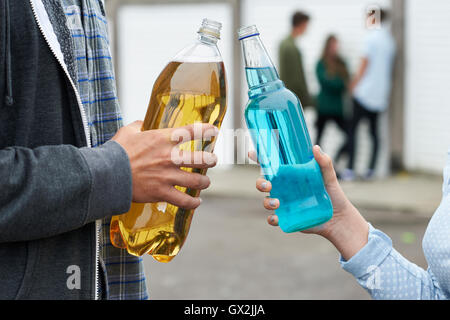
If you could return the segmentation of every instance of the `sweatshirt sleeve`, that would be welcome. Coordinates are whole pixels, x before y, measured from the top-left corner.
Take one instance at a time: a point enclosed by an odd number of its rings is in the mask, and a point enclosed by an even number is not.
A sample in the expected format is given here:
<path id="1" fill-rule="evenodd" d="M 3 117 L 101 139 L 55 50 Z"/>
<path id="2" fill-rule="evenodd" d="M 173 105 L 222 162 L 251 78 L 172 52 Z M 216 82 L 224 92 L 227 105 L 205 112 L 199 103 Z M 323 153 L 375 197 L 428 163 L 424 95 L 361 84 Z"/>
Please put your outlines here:
<path id="1" fill-rule="evenodd" d="M 374 228 L 369 223 L 369 234 L 368 243 L 357 254 L 347 261 L 340 257 L 340 262 L 343 269 L 352 274 L 363 288 L 367 290 L 373 299 L 388 300 L 433 300 L 448 299 L 430 269 L 424 270 L 406 259 L 393 248 L 391 239 L 384 233 Z"/>
<path id="2" fill-rule="evenodd" d="M 78 148 L 69 145 L 45 146 L 32 149 L 20 147 L 11 147 L 0 150 L 0 219 L 0 242 L 26 241 L 53 236 L 79 228 L 88 223 L 105 217 L 123 213 L 128 211 L 131 203 L 132 194 L 131 179 L 131 171 L 128 157 L 124 149 L 114 141 L 110 141 L 99 147 L 95 148 Z"/>

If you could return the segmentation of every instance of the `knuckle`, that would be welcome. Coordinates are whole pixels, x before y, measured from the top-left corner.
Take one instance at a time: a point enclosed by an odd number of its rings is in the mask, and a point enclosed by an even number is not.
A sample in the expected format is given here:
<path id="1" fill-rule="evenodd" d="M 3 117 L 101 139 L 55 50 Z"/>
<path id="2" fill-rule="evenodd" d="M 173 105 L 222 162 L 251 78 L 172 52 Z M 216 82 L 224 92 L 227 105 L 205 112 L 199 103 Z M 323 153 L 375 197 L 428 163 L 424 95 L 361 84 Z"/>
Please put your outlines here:
<path id="1" fill-rule="evenodd" d="M 164 133 L 159 131 L 159 132 L 156 133 L 155 140 L 159 145 L 163 145 L 167 144 L 167 142 L 166 137 Z"/>
<path id="2" fill-rule="evenodd" d="M 164 155 L 162 159 L 161 160 L 161 165 L 166 167 L 176 165 L 181 163 L 179 159 L 175 156 L 169 155 L 165 156 Z"/>
<path id="3" fill-rule="evenodd" d="M 200 176 L 196 177 L 197 181 L 196 182 L 196 188 L 200 189 L 204 189 L 208 188 L 210 184 L 210 180 L 207 176 L 199 175 Z"/>
<path id="4" fill-rule="evenodd" d="M 210 153 L 208 152 L 204 155 L 206 156 L 205 160 L 206 164 L 211 165 L 216 165 L 218 160 L 217 156 L 213 153 Z"/>
<path id="5" fill-rule="evenodd" d="M 117 132 L 118 135 L 124 135 L 132 131 L 128 130 L 131 128 L 125 127 L 121 127 Z"/>
<path id="6" fill-rule="evenodd" d="M 152 180 L 162 187 L 165 185 L 168 185 L 169 178 L 169 174 L 167 173 L 162 172 L 162 173 L 155 176 Z M 164 192 L 168 192 L 169 191 L 164 188 L 162 191 Z"/>
<path id="7" fill-rule="evenodd" d="M 198 199 L 198 198 L 191 197 L 191 208 L 194 209 L 195 209 L 200 206 L 201 202 Z"/>
<path id="8" fill-rule="evenodd" d="M 172 148 L 164 148 L 159 152 L 161 153 L 161 157 L 168 160 L 174 162 L 183 160 L 180 157 L 180 155 L 178 151 Z"/>
<path id="9" fill-rule="evenodd" d="M 149 129 L 148 134 L 152 137 L 147 140 L 152 144 L 162 145 L 165 141 L 165 135 L 163 131 L 164 130 L 158 129 L 154 130 L 150 130 Z"/>
<path id="10" fill-rule="evenodd" d="M 193 198 L 187 195 L 180 199 L 180 205 L 184 208 L 189 209 L 193 207 L 193 199 L 190 198 Z"/>
<path id="11" fill-rule="evenodd" d="M 328 165 L 332 165 L 332 161 L 331 157 L 327 154 L 325 156 L 325 164 Z"/>
<path id="12" fill-rule="evenodd" d="M 204 177 L 204 184 L 205 188 L 207 188 L 211 185 L 211 181 L 209 177 L 205 176 Z"/>
<path id="13" fill-rule="evenodd" d="M 203 176 L 202 176 L 198 174 L 194 174 L 196 175 L 192 176 L 192 180 L 194 187 L 198 188 L 202 187 L 203 183 L 204 179 L 203 181 Z"/>
<path id="14" fill-rule="evenodd" d="M 170 188 L 164 188 L 160 190 L 159 195 L 160 193 L 160 198 L 163 200 L 170 202 L 172 201 L 172 195 L 170 191 Z"/>

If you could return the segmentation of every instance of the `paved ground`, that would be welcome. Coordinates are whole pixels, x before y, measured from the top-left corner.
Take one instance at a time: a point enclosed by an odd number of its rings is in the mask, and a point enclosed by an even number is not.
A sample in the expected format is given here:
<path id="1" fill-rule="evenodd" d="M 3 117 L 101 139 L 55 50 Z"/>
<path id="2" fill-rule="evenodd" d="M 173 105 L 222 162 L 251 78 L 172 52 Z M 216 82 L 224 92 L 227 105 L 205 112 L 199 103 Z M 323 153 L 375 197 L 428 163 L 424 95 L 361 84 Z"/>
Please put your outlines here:
<path id="1" fill-rule="evenodd" d="M 442 186 L 442 177 L 438 175 L 413 174 L 404 173 L 387 178 L 366 182 L 359 181 L 342 183 L 342 187 L 347 195 L 356 206 L 368 209 L 401 213 L 430 216 L 441 200 Z M 259 174 L 259 170 L 256 166 L 246 165 L 234 166 L 233 170 L 227 170 L 213 169 L 208 172 L 212 182 L 211 187 L 202 194 L 220 196 L 226 195 L 232 197 L 246 197 L 259 198 L 260 196 L 255 188 L 255 181 Z"/>
<path id="2" fill-rule="evenodd" d="M 317 236 L 298 234 L 286 235 L 279 230 L 266 224 L 267 213 L 261 206 L 261 196 L 254 188 L 255 179 L 258 175 L 258 170 L 249 166 L 244 166 L 231 171 L 213 170 L 209 172 L 213 185 L 202 194 L 203 204 L 196 212 L 189 237 L 180 254 L 169 265 L 154 261 L 150 256 L 145 256 L 146 270 L 151 299 L 368 299 L 369 295 L 358 285 L 352 276 L 340 268 L 337 252 L 331 244 Z M 442 181 L 440 177 L 417 175 L 401 175 L 391 178 L 368 183 L 356 182 L 343 184 L 346 193 L 364 215 L 374 226 L 383 230 L 391 237 L 397 250 L 420 266 L 427 267 L 421 248 L 421 242 L 428 220 L 440 202 Z"/>
<path id="3" fill-rule="evenodd" d="M 155 261 L 149 256 L 145 256 L 146 270 L 151 299 L 369 299 L 368 294 L 360 288 L 352 277 L 339 267 L 337 251 L 325 240 L 317 236 L 298 234 L 286 235 L 278 229 L 266 225 L 265 220 L 266 213 L 254 199 L 217 197 L 205 197 L 204 202 L 195 215 L 188 240 L 179 255 L 170 264 L 163 264 Z M 420 244 L 426 227 L 426 219 L 418 218 L 402 221 L 386 219 L 385 214 L 374 211 L 365 211 L 366 215 L 375 226 L 382 229 L 391 236 L 397 249 L 407 257 L 421 266 L 426 267 Z"/>

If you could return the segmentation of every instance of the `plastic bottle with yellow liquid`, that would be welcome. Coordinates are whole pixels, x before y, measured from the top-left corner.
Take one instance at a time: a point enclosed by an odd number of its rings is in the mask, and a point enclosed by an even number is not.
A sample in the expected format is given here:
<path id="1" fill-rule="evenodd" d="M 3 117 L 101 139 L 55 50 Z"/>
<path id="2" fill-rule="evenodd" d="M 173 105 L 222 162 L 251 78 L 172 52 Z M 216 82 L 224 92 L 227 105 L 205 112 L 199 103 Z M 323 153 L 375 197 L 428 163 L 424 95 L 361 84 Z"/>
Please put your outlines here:
<path id="1" fill-rule="evenodd" d="M 221 24 L 205 18 L 198 32 L 198 39 L 192 44 L 180 51 L 163 70 L 155 82 L 142 129 L 145 130 L 180 127 L 198 122 L 212 124 L 219 128 L 225 115 L 227 104 L 227 90 L 225 72 L 223 61 L 217 46 L 217 42 L 220 37 Z M 169 262 L 176 256 L 187 238 L 194 210 L 187 210 L 165 202 L 153 203 L 133 203 L 128 213 L 112 217 L 110 231 L 111 242 L 115 247 L 126 248 L 129 253 L 138 256 L 148 253 L 161 262 Z M 178 149 L 190 151 L 207 151 L 212 152 L 215 142 L 215 137 L 208 141 L 190 141 L 180 145 Z M 199 196 L 199 190 L 176 186 L 177 189 L 195 197 Z M 181 168 L 186 171 L 206 174 L 206 169 Z"/>

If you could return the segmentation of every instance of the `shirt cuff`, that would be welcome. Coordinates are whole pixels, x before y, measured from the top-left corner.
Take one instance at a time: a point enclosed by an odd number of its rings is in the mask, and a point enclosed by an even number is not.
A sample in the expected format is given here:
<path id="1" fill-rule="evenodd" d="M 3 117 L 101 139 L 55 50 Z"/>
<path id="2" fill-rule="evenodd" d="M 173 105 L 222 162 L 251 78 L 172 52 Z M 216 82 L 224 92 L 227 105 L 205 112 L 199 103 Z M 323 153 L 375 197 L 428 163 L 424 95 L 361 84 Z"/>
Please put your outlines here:
<path id="1" fill-rule="evenodd" d="M 392 249 L 392 240 L 384 233 L 376 229 L 369 223 L 369 228 L 368 243 L 349 260 L 346 262 L 340 254 L 339 260 L 342 268 L 357 278 L 360 278 L 372 271 L 382 263 L 390 253 Z"/>
<path id="2" fill-rule="evenodd" d="M 80 151 L 87 163 L 90 170 L 91 178 L 91 187 L 89 199 L 89 207 L 85 223 L 109 216 L 122 214 L 126 212 L 130 209 L 132 197 L 132 179 L 130 163 L 126 152 L 119 143 L 111 140 L 100 146 L 95 148 L 81 148 Z"/>

